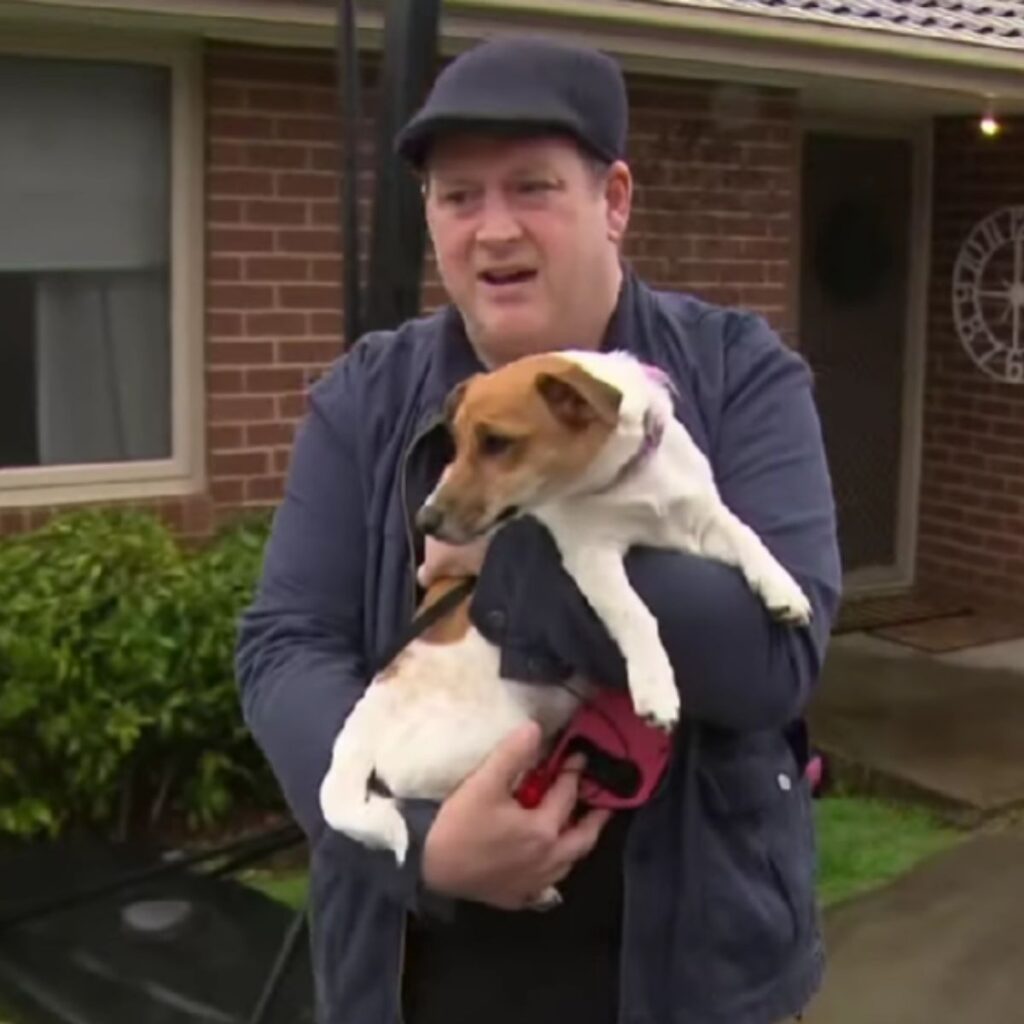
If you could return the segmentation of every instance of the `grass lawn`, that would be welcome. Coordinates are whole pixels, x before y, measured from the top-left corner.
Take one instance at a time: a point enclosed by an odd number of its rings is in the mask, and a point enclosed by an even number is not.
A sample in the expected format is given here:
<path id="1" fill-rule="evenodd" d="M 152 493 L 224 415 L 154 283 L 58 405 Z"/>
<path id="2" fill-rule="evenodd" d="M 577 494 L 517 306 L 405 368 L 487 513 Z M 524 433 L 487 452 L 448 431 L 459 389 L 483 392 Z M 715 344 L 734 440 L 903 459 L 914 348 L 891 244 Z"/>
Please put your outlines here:
<path id="1" fill-rule="evenodd" d="M 826 906 L 864 892 L 902 875 L 921 860 L 952 845 L 963 834 L 938 822 L 926 811 L 916 807 L 860 797 L 835 795 L 815 802 L 819 847 L 819 893 L 822 904 Z M 307 878 L 304 870 L 291 869 L 277 872 L 254 870 L 242 876 L 244 880 L 291 907 L 299 907 L 306 897 Z"/>
<path id="2" fill-rule="evenodd" d="M 954 844 L 966 834 L 938 821 L 928 812 L 920 807 L 852 796 L 834 795 L 815 802 L 819 847 L 819 895 L 823 905 L 827 906 L 879 886 L 907 872 L 921 860 Z"/>

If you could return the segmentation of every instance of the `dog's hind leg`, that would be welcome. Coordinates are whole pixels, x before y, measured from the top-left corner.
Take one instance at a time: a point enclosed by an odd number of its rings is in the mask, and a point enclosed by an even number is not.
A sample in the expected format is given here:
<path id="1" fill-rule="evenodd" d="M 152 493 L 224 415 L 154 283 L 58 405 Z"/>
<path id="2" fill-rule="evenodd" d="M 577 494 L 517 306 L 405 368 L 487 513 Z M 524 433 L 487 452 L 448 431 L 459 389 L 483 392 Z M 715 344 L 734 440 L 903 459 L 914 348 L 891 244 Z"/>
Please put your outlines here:
<path id="1" fill-rule="evenodd" d="M 371 685 L 349 715 L 335 741 L 330 765 L 320 787 L 320 803 L 327 825 L 372 848 L 391 849 L 400 865 L 405 861 L 409 842 L 407 826 L 395 800 L 370 792 L 370 784 L 375 769 L 374 736 L 379 735 L 382 723 L 386 723 L 388 694 L 382 688 Z"/>

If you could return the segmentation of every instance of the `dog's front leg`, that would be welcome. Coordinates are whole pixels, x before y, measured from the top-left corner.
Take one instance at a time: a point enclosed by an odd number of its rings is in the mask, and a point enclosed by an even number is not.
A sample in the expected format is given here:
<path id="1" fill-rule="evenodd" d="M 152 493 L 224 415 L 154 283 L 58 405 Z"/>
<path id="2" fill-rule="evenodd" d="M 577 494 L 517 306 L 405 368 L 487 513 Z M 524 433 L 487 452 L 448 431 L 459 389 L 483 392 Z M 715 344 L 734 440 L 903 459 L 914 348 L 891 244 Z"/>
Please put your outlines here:
<path id="1" fill-rule="evenodd" d="M 629 688 L 636 713 L 661 729 L 671 730 L 679 719 L 680 700 L 673 670 L 661 640 L 657 621 L 630 584 L 623 560 L 623 553 L 615 550 L 589 548 L 574 550 L 569 544 L 562 552 L 565 567 L 618 646 L 626 662 Z"/>
<path id="2" fill-rule="evenodd" d="M 697 530 L 700 539 L 699 550 L 706 556 L 738 568 L 754 591 L 759 595 L 774 618 L 786 623 L 805 625 L 811 620 L 811 606 L 802 589 L 769 550 L 756 533 L 723 504 L 719 503 L 709 507 Z"/>

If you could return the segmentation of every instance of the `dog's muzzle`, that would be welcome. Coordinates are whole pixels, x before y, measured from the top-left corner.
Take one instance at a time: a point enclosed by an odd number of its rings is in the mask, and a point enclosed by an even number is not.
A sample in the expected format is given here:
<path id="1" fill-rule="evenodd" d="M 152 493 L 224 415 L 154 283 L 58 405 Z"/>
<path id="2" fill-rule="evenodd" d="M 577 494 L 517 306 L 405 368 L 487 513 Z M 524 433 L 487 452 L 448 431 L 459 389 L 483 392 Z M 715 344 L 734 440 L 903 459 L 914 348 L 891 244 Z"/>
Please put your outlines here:
<path id="1" fill-rule="evenodd" d="M 436 536 L 441 529 L 444 522 L 444 513 L 436 505 L 426 504 L 420 508 L 416 516 L 416 527 L 424 534 L 428 536 Z"/>

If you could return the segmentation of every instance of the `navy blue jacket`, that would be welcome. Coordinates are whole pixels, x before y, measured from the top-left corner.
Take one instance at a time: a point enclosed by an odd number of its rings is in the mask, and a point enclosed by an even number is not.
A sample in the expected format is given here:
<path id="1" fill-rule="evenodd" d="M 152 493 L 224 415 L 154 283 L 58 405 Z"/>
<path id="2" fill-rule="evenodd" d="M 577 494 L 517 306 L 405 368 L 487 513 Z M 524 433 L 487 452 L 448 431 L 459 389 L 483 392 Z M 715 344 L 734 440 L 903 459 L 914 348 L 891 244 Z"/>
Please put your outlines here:
<path id="1" fill-rule="evenodd" d="M 815 855 L 810 796 L 802 776 L 799 720 L 818 679 L 841 588 L 833 499 L 808 367 L 755 315 L 708 305 L 688 296 L 652 291 L 628 271 L 604 347 L 627 349 L 668 371 L 679 390 L 677 413 L 711 461 L 724 502 L 753 528 L 808 592 L 815 613 L 810 631 L 775 624 L 735 569 L 690 555 L 638 547 L 627 556 L 628 577 L 656 617 L 680 686 L 684 715 L 669 773 L 653 799 L 636 813 L 626 842 L 621 1024 L 773 1024 L 800 1011 L 820 982 L 823 956 L 814 890 Z M 245 718 L 310 841 L 314 960 L 322 1024 L 394 1024 L 399 1020 L 403 938 L 408 913 L 445 914 L 445 903 L 420 885 L 420 853 L 436 807 L 423 801 L 406 806 L 413 848 L 400 870 L 389 853 L 368 850 L 325 827 L 316 799 L 336 732 L 366 686 L 372 670 L 409 621 L 418 599 L 414 570 L 422 548 L 410 521 L 450 455 L 439 411 L 452 385 L 481 368 L 451 307 L 363 340 L 318 382 L 296 439 L 284 499 L 277 512 L 258 591 L 240 626 L 236 663 Z M 526 518 L 508 525 L 493 541 L 471 605 L 473 622 L 500 649 L 506 674 L 542 685 L 575 670 L 611 686 L 625 686 L 623 658 L 562 567 L 548 534 Z"/>

